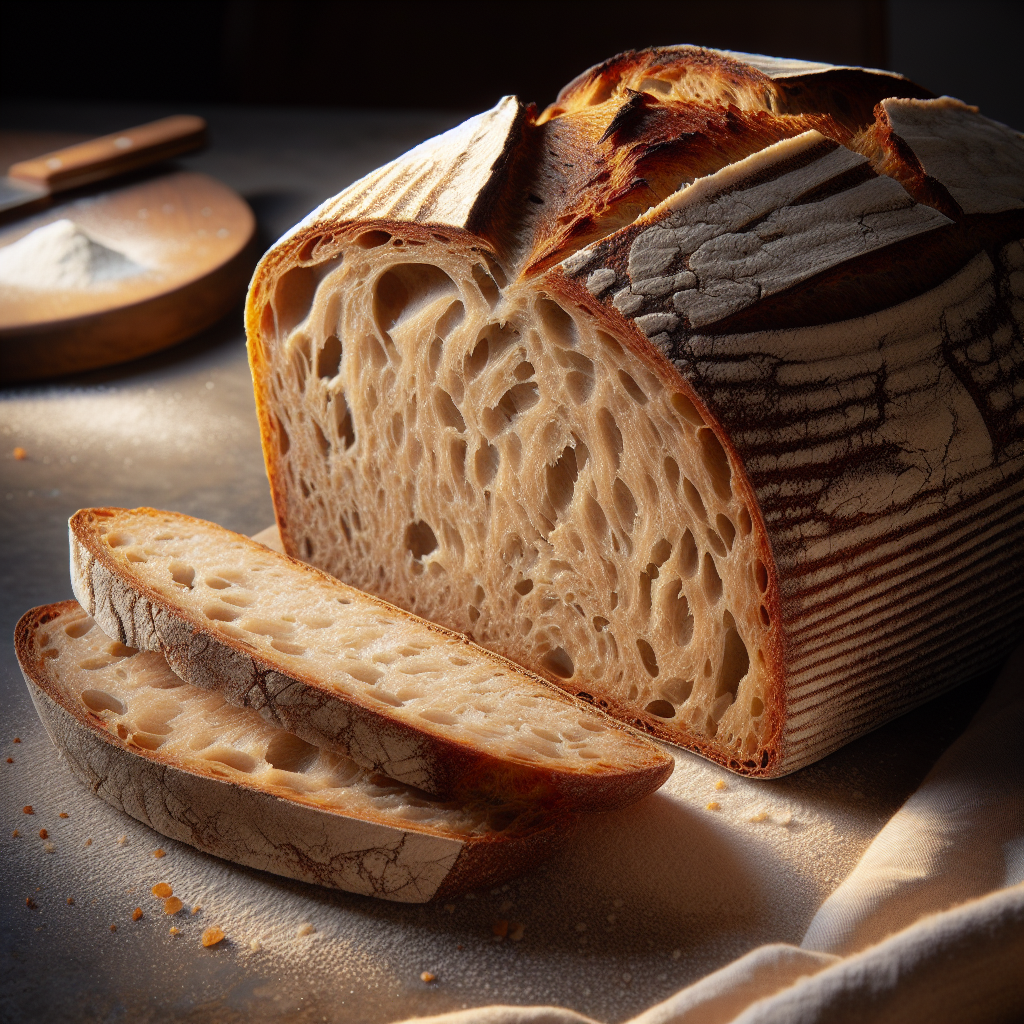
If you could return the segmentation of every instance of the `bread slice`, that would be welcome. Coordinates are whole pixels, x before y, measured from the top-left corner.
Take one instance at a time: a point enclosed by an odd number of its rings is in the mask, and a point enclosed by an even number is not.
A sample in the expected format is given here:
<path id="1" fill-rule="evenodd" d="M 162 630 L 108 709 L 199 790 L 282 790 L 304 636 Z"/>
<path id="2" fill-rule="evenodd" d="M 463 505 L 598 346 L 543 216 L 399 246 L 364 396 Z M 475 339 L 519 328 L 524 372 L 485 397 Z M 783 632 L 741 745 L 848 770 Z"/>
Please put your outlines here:
<path id="1" fill-rule="evenodd" d="M 45 728 L 75 774 L 105 800 L 164 835 L 230 861 L 296 879 L 399 902 L 418 903 L 446 897 L 518 875 L 553 852 L 572 831 L 573 816 L 523 803 L 442 803 L 417 790 L 361 768 L 343 755 L 322 750 L 267 722 L 253 710 L 232 707 L 219 695 L 181 682 L 159 653 L 140 653 L 105 635 L 75 601 L 30 609 L 18 623 L 15 635 L 16 652 L 31 696 Z"/>
<path id="2" fill-rule="evenodd" d="M 557 802 L 577 810 L 604 810 L 629 804 L 658 788 L 672 771 L 673 759 L 647 739 L 467 639 L 363 594 L 315 569 L 215 525 L 183 515 L 149 509 L 85 509 L 70 519 L 72 582 L 76 597 L 109 636 L 130 647 L 163 653 L 174 672 L 191 684 L 220 691 L 232 705 L 255 708 L 270 722 L 314 744 L 341 751 L 362 766 L 444 798 L 472 793 L 529 797 L 536 802 Z"/>
<path id="3" fill-rule="evenodd" d="M 1022 549 L 1024 375 L 1024 140 L 956 100 L 937 98 L 895 74 L 668 46 L 619 56 L 577 78 L 539 117 L 513 97 L 364 178 L 314 212 L 265 254 L 250 287 L 246 326 L 267 466 L 285 550 L 351 583 L 467 635 L 626 720 L 747 774 L 776 776 L 808 763 L 948 687 L 995 668 L 1014 644 L 1024 604 Z"/>

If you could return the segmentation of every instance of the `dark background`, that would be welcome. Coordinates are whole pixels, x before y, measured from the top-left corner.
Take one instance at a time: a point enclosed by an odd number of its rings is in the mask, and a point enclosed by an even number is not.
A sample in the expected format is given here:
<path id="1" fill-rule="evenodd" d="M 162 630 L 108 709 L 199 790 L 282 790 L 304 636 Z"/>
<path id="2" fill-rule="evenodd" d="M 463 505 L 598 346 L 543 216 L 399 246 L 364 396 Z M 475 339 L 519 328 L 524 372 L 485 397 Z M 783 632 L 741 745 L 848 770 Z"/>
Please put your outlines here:
<path id="1" fill-rule="evenodd" d="M 5 99 L 159 102 L 180 105 L 217 103 L 365 108 L 436 108 L 477 111 L 508 92 L 545 106 L 570 77 L 618 51 L 655 44 L 690 43 L 775 55 L 898 70 L 938 93 L 950 93 L 979 106 L 987 115 L 1022 128 L 1021 42 L 1024 37 L 1024 5 L 1017 0 L 665 0 L 485 2 L 262 0 L 106 2 L 30 2 L 5 5 L 0 28 L 0 93 Z"/>

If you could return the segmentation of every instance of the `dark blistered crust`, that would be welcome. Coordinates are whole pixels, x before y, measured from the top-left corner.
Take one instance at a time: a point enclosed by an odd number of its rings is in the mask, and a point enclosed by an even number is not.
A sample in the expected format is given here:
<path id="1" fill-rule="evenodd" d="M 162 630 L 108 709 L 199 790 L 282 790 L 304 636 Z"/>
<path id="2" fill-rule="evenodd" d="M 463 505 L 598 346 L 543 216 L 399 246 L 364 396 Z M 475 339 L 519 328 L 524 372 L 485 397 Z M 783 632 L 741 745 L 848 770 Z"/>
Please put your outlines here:
<path id="1" fill-rule="evenodd" d="M 425 728 L 418 728 L 360 700 L 356 695 L 340 695 L 314 675 L 282 670 L 282 666 L 240 640 L 225 635 L 137 580 L 126 580 L 93 527 L 98 520 L 120 517 L 122 509 L 83 509 L 73 515 L 69 524 L 72 549 L 73 588 L 80 601 L 107 634 L 131 647 L 161 651 L 176 674 L 192 685 L 220 691 L 230 703 L 259 711 L 264 718 L 314 744 L 340 750 L 365 767 L 416 786 L 443 799 L 460 799 L 472 793 L 561 804 L 576 810 L 610 810 L 632 803 L 660 787 L 672 773 L 673 760 L 652 744 L 644 767 L 584 772 L 561 771 L 490 754 L 479 744 L 462 743 Z M 552 689 L 545 679 L 471 642 L 468 638 L 352 588 L 309 565 L 276 552 L 268 553 L 306 574 L 351 593 L 356 600 L 371 602 L 383 611 L 423 625 L 439 636 L 464 644 L 472 656 L 485 659 L 533 684 Z M 245 536 L 224 530 L 226 539 L 267 550 Z M 136 509 L 131 515 L 164 515 L 153 509 Z M 176 513 L 183 523 L 210 524 Z M 623 730 L 622 724 L 609 719 L 608 726 Z M 415 775 L 406 774 L 406 766 L 412 764 Z M 645 742 L 631 732 L 633 742 Z"/>
<path id="2" fill-rule="evenodd" d="M 296 793 L 284 796 L 240 778 L 232 782 L 124 741 L 107 730 L 101 718 L 67 698 L 35 641 L 40 628 L 79 607 L 73 600 L 29 609 L 20 619 L 15 630 L 15 649 L 29 692 L 47 732 L 75 774 L 103 799 L 164 835 L 225 859 L 302 881 L 403 902 L 419 902 L 450 897 L 473 888 L 498 884 L 530 869 L 550 855 L 572 834 L 574 818 L 561 812 L 528 812 L 507 832 L 465 837 L 412 823 L 399 828 L 382 817 L 349 815 Z M 375 825 L 381 845 L 368 848 L 343 848 L 347 821 Z M 390 862 L 383 878 L 377 874 L 382 854 Z"/>

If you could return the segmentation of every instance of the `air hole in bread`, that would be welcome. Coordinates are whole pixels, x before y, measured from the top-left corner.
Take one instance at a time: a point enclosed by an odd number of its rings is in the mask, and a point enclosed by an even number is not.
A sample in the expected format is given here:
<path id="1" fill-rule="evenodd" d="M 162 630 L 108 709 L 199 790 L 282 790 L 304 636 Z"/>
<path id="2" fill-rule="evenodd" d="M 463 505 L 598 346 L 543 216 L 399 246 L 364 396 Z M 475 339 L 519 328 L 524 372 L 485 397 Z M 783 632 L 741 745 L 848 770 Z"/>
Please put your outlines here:
<path id="1" fill-rule="evenodd" d="M 644 669 L 652 678 L 657 676 L 659 672 L 659 665 L 654 651 L 650 644 L 642 638 L 637 638 L 636 643 Z"/>
<path id="2" fill-rule="evenodd" d="M 618 372 L 619 379 L 627 394 L 640 405 L 646 405 L 649 401 L 648 397 L 632 377 L 624 370 L 620 369 Z"/>
<path id="3" fill-rule="evenodd" d="M 179 585 L 187 589 L 192 589 L 195 577 L 195 572 L 194 568 L 182 562 L 172 561 L 168 566 L 168 570 L 174 582 Z"/>
<path id="4" fill-rule="evenodd" d="M 765 593 L 768 588 L 768 574 L 767 569 L 763 562 L 759 558 L 754 561 L 754 578 L 761 593 Z"/>
<path id="5" fill-rule="evenodd" d="M 255 757 L 243 751 L 224 748 L 219 748 L 204 753 L 203 758 L 208 761 L 224 765 L 237 771 L 248 774 L 253 772 L 256 768 L 258 763 Z"/>
<path id="6" fill-rule="evenodd" d="M 375 248 L 388 243 L 392 238 L 391 234 L 382 230 L 372 230 L 361 233 L 354 240 L 354 244 L 359 247 L 365 249 Z"/>
<path id="7" fill-rule="evenodd" d="M 735 699 L 740 682 L 747 673 L 750 662 L 747 648 L 737 631 L 731 615 L 726 613 L 727 626 L 723 642 L 723 655 L 716 688 L 716 696 L 727 694 L 731 702 Z"/>
<path id="8" fill-rule="evenodd" d="M 714 489 L 719 498 L 727 501 L 732 497 L 731 482 L 731 468 L 726 454 L 720 442 L 710 428 L 704 427 L 697 431 L 697 437 L 705 465 L 709 472 Z"/>
<path id="9" fill-rule="evenodd" d="M 687 423 L 694 426 L 700 427 L 704 426 L 705 421 L 692 402 L 687 396 L 678 392 L 674 392 L 670 398 L 670 403 L 672 407 L 682 418 Z"/>
<path id="10" fill-rule="evenodd" d="M 703 558 L 701 572 L 701 582 L 703 590 L 709 602 L 713 604 L 718 602 L 722 596 L 723 588 L 722 581 L 713 558 L 709 553 L 705 553 Z"/>
<path id="11" fill-rule="evenodd" d="M 218 576 L 211 576 L 204 579 L 204 584 L 211 589 L 222 590 L 229 588 L 234 584 Z"/>
<path id="12" fill-rule="evenodd" d="M 614 469 L 619 469 L 623 447 L 623 438 L 613 414 L 609 409 L 603 407 L 598 411 L 597 420 L 598 438 L 602 447 L 602 453 L 609 461 Z"/>
<path id="13" fill-rule="evenodd" d="M 305 319 L 310 310 L 318 281 L 318 274 L 315 269 L 306 267 L 294 267 L 279 278 L 274 294 L 273 303 L 277 318 L 277 328 L 280 336 L 284 336 Z"/>
<path id="14" fill-rule="evenodd" d="M 334 378 L 339 372 L 342 355 L 342 344 L 336 335 L 332 334 L 327 337 L 319 351 L 317 358 L 317 374 L 322 379 Z"/>
<path id="15" fill-rule="evenodd" d="M 118 641 L 111 641 L 105 648 L 106 652 L 115 658 L 121 658 L 133 656 L 138 653 L 137 649 L 129 647 Z"/>
<path id="16" fill-rule="evenodd" d="M 572 677 L 575 671 L 573 660 L 563 648 L 557 647 L 543 655 L 541 660 L 546 669 L 560 678 L 567 679 Z"/>
<path id="17" fill-rule="evenodd" d="M 541 298 L 536 305 L 536 311 L 545 330 L 547 338 L 554 344 L 573 349 L 578 343 L 579 335 L 575 320 L 555 302 L 548 298 Z"/>
<path id="18" fill-rule="evenodd" d="M 213 604 L 203 607 L 203 613 L 208 619 L 219 622 L 225 622 L 230 623 L 237 619 L 241 613 L 238 609 L 221 604 Z"/>
<path id="19" fill-rule="evenodd" d="M 668 701 L 662 699 L 658 699 L 648 703 L 644 708 L 648 713 L 658 717 L 667 719 L 675 717 L 676 711 L 675 707 Z"/>
<path id="20" fill-rule="evenodd" d="M 293 773 L 307 773 L 316 763 L 320 752 L 317 747 L 290 733 L 281 731 L 276 733 L 266 748 L 265 759 L 273 768 Z"/>
<path id="21" fill-rule="evenodd" d="M 65 626 L 64 631 L 67 636 L 73 639 L 77 639 L 86 635 L 95 625 L 94 620 L 90 617 L 86 617 L 77 620 Z"/>
<path id="22" fill-rule="evenodd" d="M 536 382 L 530 381 L 515 385 L 506 391 L 495 407 L 484 410 L 482 421 L 485 432 L 490 439 L 501 434 L 510 427 L 519 415 L 533 407 L 539 400 L 539 390 Z"/>
<path id="23" fill-rule="evenodd" d="M 500 297 L 500 292 L 496 283 L 488 272 L 480 264 L 474 264 L 472 268 L 472 276 L 485 300 L 492 309 L 496 305 Z"/>
<path id="24" fill-rule="evenodd" d="M 116 548 L 134 544 L 133 538 L 128 534 L 116 531 L 112 531 L 105 534 L 104 541 L 112 548 Z"/>
<path id="25" fill-rule="evenodd" d="M 720 512 L 716 517 L 716 525 L 718 534 L 724 542 L 727 551 L 731 551 L 736 537 L 736 530 L 730 519 Z"/>
<path id="26" fill-rule="evenodd" d="M 142 731 L 135 731 L 130 734 L 130 742 L 135 745 L 151 751 L 155 751 L 161 747 L 165 741 L 165 737 L 159 735 L 155 735 Z"/>
<path id="27" fill-rule="evenodd" d="M 421 561 L 424 557 L 437 549 L 438 545 L 435 533 L 428 524 L 421 520 L 417 520 L 407 527 L 405 541 L 407 549 L 412 555 L 414 559 Z"/>
<path id="28" fill-rule="evenodd" d="M 614 504 L 618 517 L 620 525 L 627 533 L 632 533 L 638 512 L 638 507 L 632 492 L 626 483 L 618 476 L 612 486 L 612 493 Z"/>
<path id="29" fill-rule="evenodd" d="M 103 690 L 87 689 L 82 692 L 81 698 L 84 704 L 92 711 L 98 714 L 104 711 L 110 711 L 117 715 L 124 715 L 126 711 L 125 705 L 115 696 Z"/>
<path id="30" fill-rule="evenodd" d="M 275 650 L 283 654 L 294 656 L 303 656 L 306 652 L 306 648 L 300 645 L 276 639 L 272 641 L 270 646 Z"/>
<path id="31" fill-rule="evenodd" d="M 434 396 L 434 406 L 441 426 L 451 427 L 460 433 L 464 433 L 466 429 L 466 423 L 451 397 L 444 389 L 436 389 Z"/>

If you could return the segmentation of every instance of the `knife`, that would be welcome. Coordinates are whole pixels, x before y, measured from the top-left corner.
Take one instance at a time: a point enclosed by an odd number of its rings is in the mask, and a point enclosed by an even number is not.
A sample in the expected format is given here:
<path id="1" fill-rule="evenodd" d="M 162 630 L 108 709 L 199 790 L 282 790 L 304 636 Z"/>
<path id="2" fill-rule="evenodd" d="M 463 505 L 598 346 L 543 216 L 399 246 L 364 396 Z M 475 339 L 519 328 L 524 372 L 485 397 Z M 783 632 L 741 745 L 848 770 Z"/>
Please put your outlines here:
<path id="1" fill-rule="evenodd" d="M 50 206 L 55 195 L 161 161 L 202 147 L 206 141 L 206 122 L 200 116 L 174 115 L 117 133 L 97 138 L 11 165 L 5 178 L 0 178 L 0 224 Z"/>

